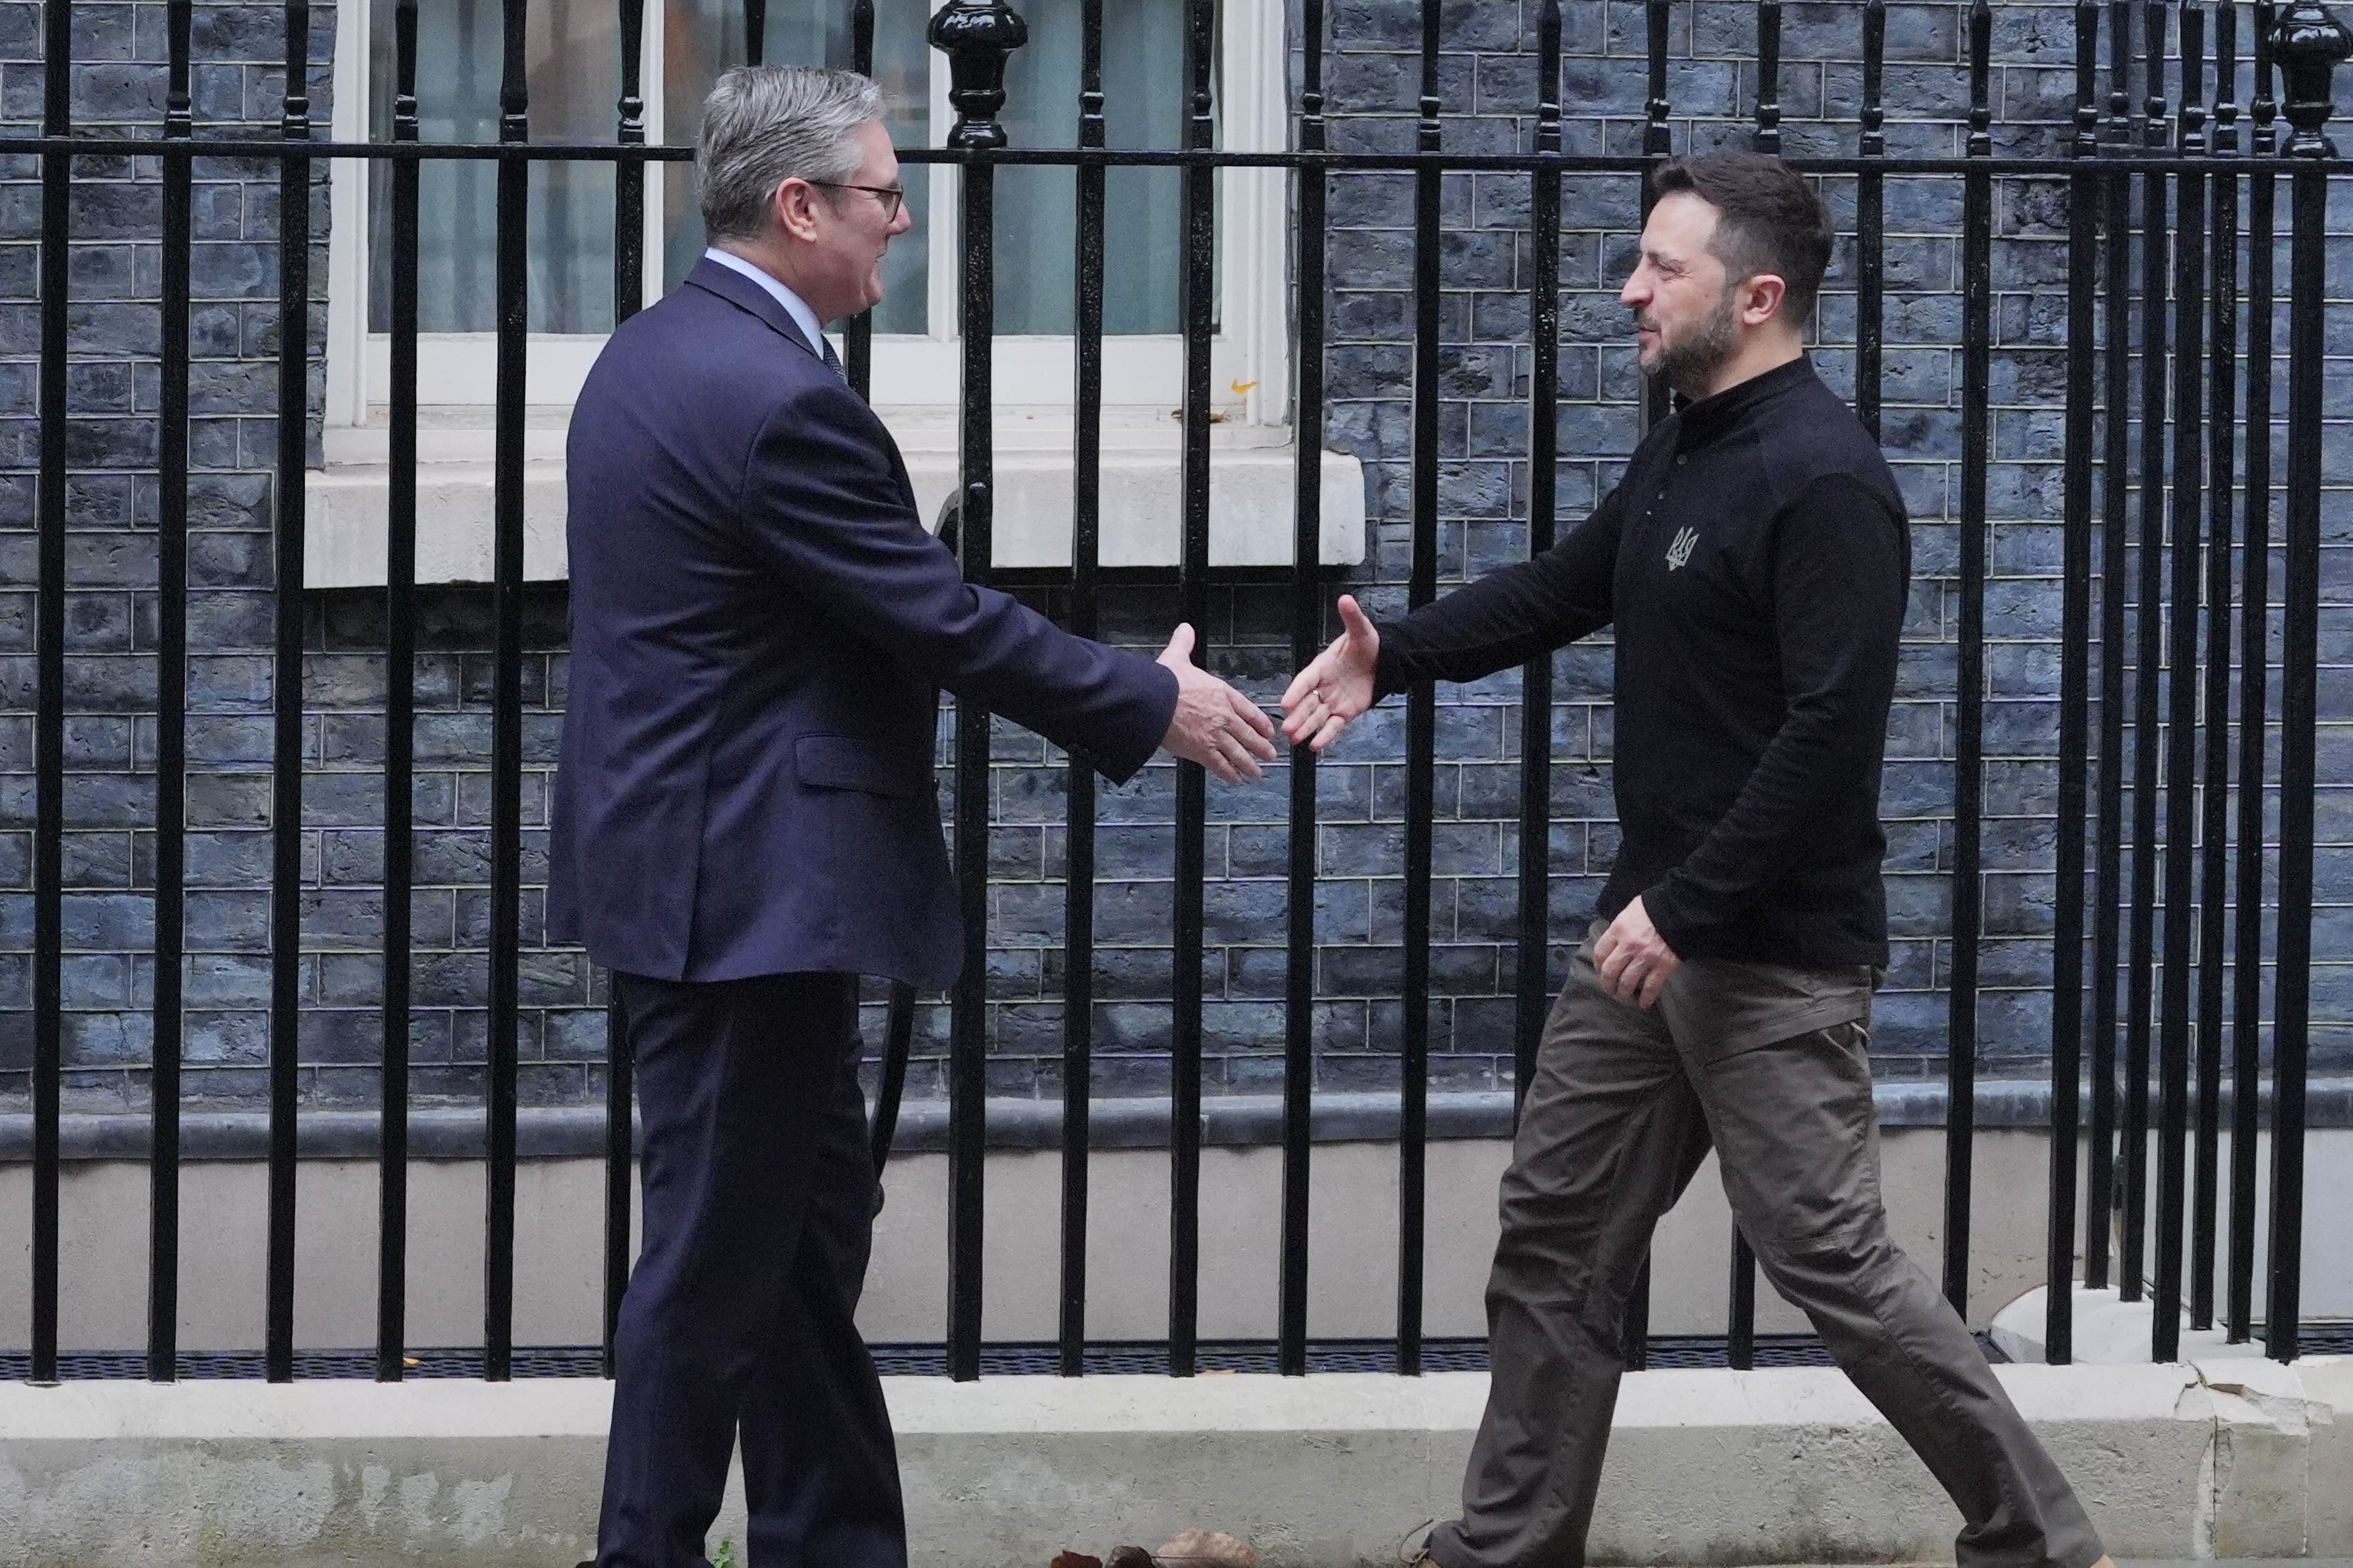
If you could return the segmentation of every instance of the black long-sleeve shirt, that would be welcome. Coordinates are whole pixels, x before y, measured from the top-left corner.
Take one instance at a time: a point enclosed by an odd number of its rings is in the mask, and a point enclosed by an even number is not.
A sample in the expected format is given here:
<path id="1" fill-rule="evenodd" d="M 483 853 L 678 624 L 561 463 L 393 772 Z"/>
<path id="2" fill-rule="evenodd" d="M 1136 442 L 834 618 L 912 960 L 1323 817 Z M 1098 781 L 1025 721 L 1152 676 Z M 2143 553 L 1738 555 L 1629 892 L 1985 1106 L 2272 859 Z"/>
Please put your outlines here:
<path id="1" fill-rule="evenodd" d="M 1909 575 L 1908 523 L 1893 475 L 1867 431 L 1801 358 L 1688 406 L 1645 437 L 1617 488 L 1549 552 L 1494 573 L 1381 628 L 1377 689 L 1386 696 L 1421 679 L 1470 680 L 1537 658 L 1605 626 L 1616 627 L 1614 787 L 1623 843 L 1596 913 L 1609 920 L 1636 897 L 1675 953 L 1823 968 L 1888 962 L 1878 794 Z"/>

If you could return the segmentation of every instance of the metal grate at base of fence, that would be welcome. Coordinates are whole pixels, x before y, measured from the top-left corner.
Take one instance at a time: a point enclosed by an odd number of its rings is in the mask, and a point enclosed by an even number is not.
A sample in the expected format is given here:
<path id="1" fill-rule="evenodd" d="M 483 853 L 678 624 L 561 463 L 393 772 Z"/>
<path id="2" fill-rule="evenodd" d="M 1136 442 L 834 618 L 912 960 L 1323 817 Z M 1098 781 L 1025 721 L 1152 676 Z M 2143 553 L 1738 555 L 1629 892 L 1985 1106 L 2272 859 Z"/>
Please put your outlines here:
<path id="1" fill-rule="evenodd" d="M 1285 1344 L 1278 1340 L 1204 1340 L 1197 1342 L 1196 1371 L 1207 1373 L 1279 1373 L 1287 1372 Z M 1086 1343 L 1077 1370 L 1087 1375 L 1166 1375 L 1171 1363 L 1166 1342 L 1110 1341 Z M 1307 1340 L 1304 1370 L 1313 1373 L 1387 1373 L 1394 1370 L 1395 1342 L 1385 1339 Z M 513 1346 L 511 1374 L 517 1379 L 603 1377 L 602 1346 Z M 1072 1375 L 1060 1341 L 985 1343 L 979 1352 L 982 1375 Z M 1736 1352 L 1728 1336 L 1652 1335 L 1648 1353 L 1650 1368 L 1720 1369 L 1735 1367 Z M 60 1352 L 58 1373 L 64 1381 L 132 1381 L 150 1376 L 144 1351 Z M 1830 1367 L 1834 1360 L 1818 1337 L 1809 1333 L 1754 1334 L 1754 1368 Z M 871 1347 L 878 1368 L 884 1376 L 934 1377 L 949 1375 L 949 1349 L 944 1343 L 885 1342 Z M 262 1352 L 181 1352 L 174 1365 L 178 1380 L 258 1379 L 265 1370 Z M 480 1348 L 421 1348 L 409 1352 L 405 1376 L 413 1379 L 470 1379 L 483 1376 L 485 1361 Z M 292 1363 L 297 1379 L 374 1378 L 374 1350 L 297 1350 Z M 1432 1335 L 1422 1342 L 1425 1373 L 1483 1373 L 1490 1367 L 1485 1340 Z M 2315 1354 L 2353 1351 L 2353 1324 L 2306 1326 L 2307 1346 Z M 0 1381 L 23 1379 L 30 1366 L 26 1352 L 0 1352 Z M 1978 1341 L 1993 1362 L 2007 1360 L 1989 1334 Z"/>
<path id="2" fill-rule="evenodd" d="M 1305 1341 L 1302 1368 L 1290 1364 L 1292 1348 L 1281 1340 L 1198 1341 L 1195 1369 L 1201 1373 L 1388 1373 L 1394 1370 L 1395 1344 L 1386 1338 Z M 1086 1344 L 1073 1372 L 1064 1344 L 1058 1341 L 983 1343 L 978 1363 L 982 1376 L 1167 1375 L 1171 1361 L 1166 1342 L 1096 1342 Z M 1817 1336 L 1808 1333 L 1755 1333 L 1746 1352 L 1730 1336 L 1654 1334 L 1648 1341 L 1646 1369 L 1738 1370 L 1834 1366 L 1834 1358 Z M 604 1377 L 602 1346 L 514 1346 L 510 1375 L 518 1380 Z M 60 1352 L 59 1381 L 134 1381 L 151 1378 L 144 1351 Z M 886 1377 L 949 1376 L 949 1348 L 943 1343 L 885 1342 L 871 1347 L 878 1370 Z M 180 1352 L 175 1359 L 175 1380 L 251 1380 L 264 1375 L 262 1352 Z M 375 1378 L 373 1349 L 295 1351 L 292 1370 L 299 1380 Z M 480 1379 L 485 1374 L 480 1348 L 420 1348 L 406 1357 L 406 1379 Z M 1423 1340 L 1424 1373 L 1486 1373 L 1490 1357 L 1483 1339 L 1434 1336 Z M 2353 1321 L 2306 1322 L 2299 1334 L 2305 1354 L 2353 1355 Z M 0 1352 L 0 1382 L 26 1380 L 31 1365 L 27 1352 Z M 1988 1332 L 1976 1338 L 1992 1363 L 2010 1361 Z"/>

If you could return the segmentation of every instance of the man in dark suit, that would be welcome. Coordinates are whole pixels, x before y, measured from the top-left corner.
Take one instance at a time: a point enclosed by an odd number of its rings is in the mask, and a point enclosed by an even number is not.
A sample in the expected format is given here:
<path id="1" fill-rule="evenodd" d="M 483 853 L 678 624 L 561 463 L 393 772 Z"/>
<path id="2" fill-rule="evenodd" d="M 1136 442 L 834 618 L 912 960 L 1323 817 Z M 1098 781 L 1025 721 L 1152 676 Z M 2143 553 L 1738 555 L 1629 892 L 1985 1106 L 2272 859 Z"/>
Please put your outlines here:
<path id="1" fill-rule="evenodd" d="M 931 773 L 938 687 L 1041 731 L 1116 782 L 1164 748 L 1234 782 L 1273 756 L 1271 722 L 1234 689 L 1190 664 L 1191 629 L 1181 626 L 1157 661 L 1068 636 L 1014 600 L 963 583 L 952 554 L 923 529 L 892 439 L 844 379 L 819 327 L 879 301 L 884 248 L 909 223 L 876 88 L 862 77 L 794 67 L 730 70 L 708 100 L 697 163 L 710 250 L 681 289 L 616 331 L 575 403 L 567 449 L 573 652 L 551 847 L 550 930 L 608 967 L 636 1064 L 642 1136 L 643 1248 L 620 1310 L 617 1378 L 598 1542 L 599 1568 L 688 1568 L 702 1557 L 740 1427 L 754 1563 L 771 1568 L 903 1568 L 906 1549 L 893 1447 L 880 1383 L 854 1322 L 877 1198 L 857 1078 L 856 977 L 871 973 L 936 988 L 957 975 L 962 940 Z"/>

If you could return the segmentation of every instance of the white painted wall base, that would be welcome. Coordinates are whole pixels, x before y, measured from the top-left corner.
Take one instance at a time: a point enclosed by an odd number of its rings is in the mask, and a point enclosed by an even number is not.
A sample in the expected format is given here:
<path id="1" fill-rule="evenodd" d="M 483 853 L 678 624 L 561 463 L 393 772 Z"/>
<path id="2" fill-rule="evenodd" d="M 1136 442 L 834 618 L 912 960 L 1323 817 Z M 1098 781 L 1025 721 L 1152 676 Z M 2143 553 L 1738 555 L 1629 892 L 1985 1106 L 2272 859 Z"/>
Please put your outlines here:
<path id="1" fill-rule="evenodd" d="M 1396 1327 L 1398 1150 L 1388 1143 L 1318 1143 L 1311 1165 L 1309 1332 L 1316 1337 L 1387 1337 Z M 135 1160 L 69 1161 L 61 1188 L 63 1349 L 122 1351 L 146 1342 L 149 1171 Z M 263 1343 L 267 1168 L 260 1162 L 201 1160 L 183 1166 L 183 1231 L 179 1344 L 188 1350 L 256 1350 Z M 531 1159 L 517 1169 L 517 1343 L 593 1344 L 600 1335 L 603 1164 L 587 1159 Z M 375 1342 L 378 1181 L 371 1160 L 304 1160 L 298 1170 L 296 1345 L 345 1349 Z M 1211 1338 L 1272 1338 L 1277 1328 L 1282 1151 L 1267 1147 L 1210 1147 L 1202 1153 L 1200 1333 Z M 1096 1339 L 1163 1339 L 1167 1328 L 1167 1152 L 1161 1148 L 1103 1149 L 1091 1157 L 1089 1335 Z M 983 1331 L 990 1341 L 1050 1340 L 1057 1334 L 1060 1164 L 1057 1152 L 999 1148 L 987 1161 Z M 484 1168 L 478 1161 L 417 1159 L 410 1166 L 406 1343 L 438 1347 L 480 1343 Z M 938 1342 L 945 1333 L 947 1195 L 945 1156 L 910 1152 L 892 1158 L 860 1322 L 871 1341 Z M 1424 1323 L 1433 1336 L 1483 1336 L 1482 1294 L 1496 1236 L 1496 1189 L 1510 1147 L 1498 1139 L 1434 1141 L 1428 1149 Z M 2050 1145 L 2039 1129 L 1980 1130 L 1975 1142 L 1969 1321 L 1978 1326 L 2043 1279 Z M 1652 1331 L 1663 1334 L 1722 1334 L 1726 1322 L 1730 1216 L 1712 1157 L 1660 1229 L 1653 1249 Z M 1932 1272 L 1942 1251 L 1944 1130 L 1891 1125 L 1883 1133 L 1883 1185 L 1896 1240 Z M 2311 1202 L 2305 1215 L 2304 1308 L 2312 1319 L 2353 1316 L 2353 1230 L 2328 1204 Z M 0 1162 L 0 1279 L 28 1277 L 31 1167 Z M 2320 1194 L 2353 1188 L 2353 1129 L 2327 1128 L 2308 1135 L 2308 1190 Z M 29 1292 L 0 1289 L 0 1348 L 29 1344 Z M 1759 1331 L 1804 1331 L 1805 1321 L 1767 1287 L 1758 1290 Z M 2257 1314 L 2262 1313 L 2266 1238 L 2257 1236 Z"/>
<path id="2" fill-rule="evenodd" d="M 2078 1284 L 2071 1293 L 2072 1360 L 2087 1365 L 2150 1362 L 2155 1310 L 2151 1294 L 2126 1302 L 2116 1288 L 2090 1289 Z M 1993 1319 L 1989 1331 L 1996 1345 L 2014 1363 L 2042 1363 L 2047 1359 L 2048 1289 L 2039 1285 L 2002 1309 Z M 2178 1342 L 2181 1358 L 2200 1363 L 2260 1358 L 2266 1353 L 2260 1332 L 2248 1341 L 2232 1344 L 2222 1325 L 2198 1329 L 2186 1308 L 2181 1314 Z"/>
<path id="3" fill-rule="evenodd" d="M 513 1383 L 0 1386 L 0 1568 L 164 1568 L 335 1563 L 359 1568 L 565 1568 L 590 1552 L 609 1389 L 588 1381 Z M 1040 1568 L 1058 1549 L 1157 1542 L 1188 1523 L 1227 1528 L 1257 1544 L 1273 1568 L 1394 1563 L 1400 1541 L 1449 1510 L 1485 1393 L 1483 1374 L 1386 1376 L 1000 1379 L 968 1384 L 904 1378 L 889 1384 L 918 1568 Z M 1751 1373 L 1655 1371 L 1626 1379 L 1590 1547 L 1599 1563 L 1949 1561 L 1956 1514 L 1916 1459 L 1839 1373 L 1809 1369 Z M 2001 1379 L 2078 1487 L 2116 1556 L 2172 1558 L 2353 1556 L 2353 1360 L 2192 1366 L 2002 1367 Z M 712 1532 L 742 1541 L 739 1502 Z"/>

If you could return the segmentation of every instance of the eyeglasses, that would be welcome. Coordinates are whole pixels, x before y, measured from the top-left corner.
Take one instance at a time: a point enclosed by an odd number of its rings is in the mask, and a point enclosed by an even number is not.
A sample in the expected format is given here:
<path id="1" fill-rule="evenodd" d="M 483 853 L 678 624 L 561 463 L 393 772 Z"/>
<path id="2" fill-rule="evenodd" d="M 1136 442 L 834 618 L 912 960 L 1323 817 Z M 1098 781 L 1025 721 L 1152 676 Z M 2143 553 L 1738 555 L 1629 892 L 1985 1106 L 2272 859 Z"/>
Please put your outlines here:
<path id="1" fill-rule="evenodd" d="M 807 184 L 824 188 L 866 192 L 877 195 L 882 203 L 886 222 L 894 221 L 904 201 L 905 190 L 901 186 L 885 187 L 808 180 Z"/>

